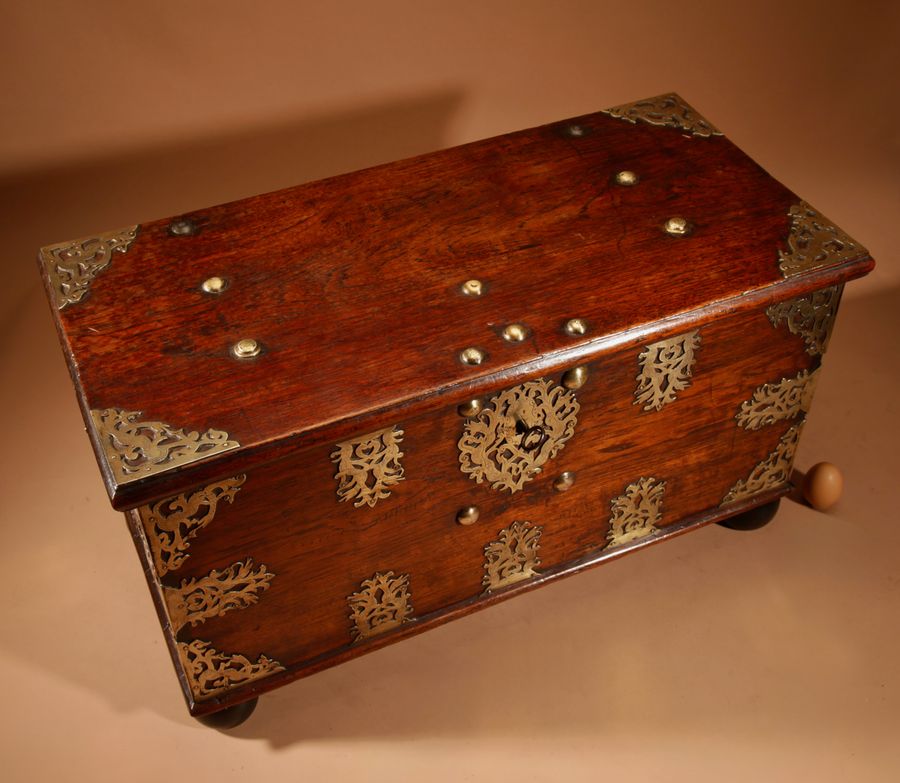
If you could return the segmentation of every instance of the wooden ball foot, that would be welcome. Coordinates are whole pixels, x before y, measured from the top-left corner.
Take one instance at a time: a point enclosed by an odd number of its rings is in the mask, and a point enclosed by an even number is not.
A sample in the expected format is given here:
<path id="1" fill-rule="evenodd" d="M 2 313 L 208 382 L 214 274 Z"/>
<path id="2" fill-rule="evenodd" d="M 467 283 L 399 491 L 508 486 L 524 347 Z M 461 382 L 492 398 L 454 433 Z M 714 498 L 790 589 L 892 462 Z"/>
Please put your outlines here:
<path id="1" fill-rule="evenodd" d="M 833 464 L 826 462 L 821 462 L 814 465 L 807 473 L 803 482 L 803 495 L 807 502 L 815 509 L 821 511 L 828 510 L 838 502 L 842 496 L 844 483 L 841 471 Z"/>
<path id="2" fill-rule="evenodd" d="M 761 528 L 772 520 L 777 512 L 780 504 L 780 499 L 764 505 L 754 508 L 720 522 L 718 524 L 729 529 L 745 531 Z"/>
<path id="3" fill-rule="evenodd" d="M 259 698 L 249 700 L 213 713 L 196 717 L 197 721 L 207 727 L 222 730 L 232 729 L 244 723 L 252 714 L 256 708 Z"/>

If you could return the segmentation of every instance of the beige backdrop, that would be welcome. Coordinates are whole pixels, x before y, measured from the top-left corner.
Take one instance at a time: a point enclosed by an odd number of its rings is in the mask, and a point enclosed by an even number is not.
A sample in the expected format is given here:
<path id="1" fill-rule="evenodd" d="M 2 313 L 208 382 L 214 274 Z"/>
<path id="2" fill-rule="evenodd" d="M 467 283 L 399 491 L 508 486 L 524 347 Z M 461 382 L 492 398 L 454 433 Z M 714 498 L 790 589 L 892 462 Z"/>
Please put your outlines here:
<path id="1" fill-rule="evenodd" d="M 349 2 L 131 2 L 127 0 L 0 2 L 0 265 L 0 390 L 7 447 L 1 450 L 0 661 L 5 705 L 0 732 L 3 777 L 12 781 L 74 780 L 459 781 L 657 780 L 676 781 L 900 780 L 900 520 L 897 513 L 900 274 L 896 235 L 900 208 L 900 4 L 884 2 Z M 33 263 L 39 246 L 581 113 L 675 89 L 769 170 L 868 246 L 880 265 L 871 277 L 849 287 L 798 460 L 799 469 L 826 458 L 844 467 L 848 485 L 845 499 L 827 516 L 787 501 L 774 525 L 741 535 L 713 527 L 553 586 L 288 687 L 264 699 L 252 720 L 229 737 L 196 726 L 187 716 L 123 519 L 109 508 L 83 429 Z"/>

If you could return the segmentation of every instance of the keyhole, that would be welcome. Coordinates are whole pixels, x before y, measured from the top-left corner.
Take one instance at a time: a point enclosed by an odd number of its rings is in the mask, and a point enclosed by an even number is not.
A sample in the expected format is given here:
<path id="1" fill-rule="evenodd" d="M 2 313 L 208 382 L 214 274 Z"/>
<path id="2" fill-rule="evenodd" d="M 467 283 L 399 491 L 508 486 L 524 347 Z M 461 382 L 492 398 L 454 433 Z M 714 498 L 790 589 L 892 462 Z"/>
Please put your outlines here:
<path id="1" fill-rule="evenodd" d="M 542 427 L 537 425 L 530 427 L 522 420 L 516 420 L 516 431 L 520 436 L 520 447 L 526 451 L 533 451 L 539 449 L 543 444 L 547 437 Z"/>

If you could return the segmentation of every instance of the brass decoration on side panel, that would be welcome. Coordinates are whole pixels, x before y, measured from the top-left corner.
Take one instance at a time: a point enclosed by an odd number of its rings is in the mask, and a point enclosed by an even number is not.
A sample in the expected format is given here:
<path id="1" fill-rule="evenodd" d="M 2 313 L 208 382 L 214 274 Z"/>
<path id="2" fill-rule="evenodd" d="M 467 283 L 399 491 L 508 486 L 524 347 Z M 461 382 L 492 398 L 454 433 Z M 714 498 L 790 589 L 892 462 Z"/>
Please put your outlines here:
<path id="1" fill-rule="evenodd" d="M 91 283 L 98 274 L 109 266 L 114 252 L 125 253 L 136 238 L 140 226 L 135 225 L 95 236 L 48 246 L 40 250 L 41 261 L 48 275 L 57 307 L 60 311 L 67 306 L 81 301 L 89 289 Z"/>
<path id="2" fill-rule="evenodd" d="M 487 482 L 491 488 L 515 493 L 540 472 L 544 464 L 558 454 L 575 432 L 579 404 L 573 392 L 544 379 L 537 379 L 506 390 L 494 396 L 480 414 L 466 421 L 464 432 L 458 443 L 461 471 L 478 483 Z"/>
<path id="3" fill-rule="evenodd" d="M 788 250 L 779 250 L 778 255 L 779 267 L 785 278 L 821 267 L 838 263 L 866 255 L 867 251 L 844 232 L 804 201 L 790 207 L 791 226 L 787 244 Z"/>
<path id="4" fill-rule="evenodd" d="M 395 426 L 338 444 L 330 457 L 337 468 L 335 477 L 338 481 L 338 501 L 353 501 L 356 508 L 366 504 L 373 508 L 378 500 L 386 498 L 391 494 L 390 488 L 404 479 L 404 470 L 400 461 L 403 455 L 399 448 L 404 432 Z"/>
<path id="5" fill-rule="evenodd" d="M 348 596 L 347 601 L 350 609 L 351 635 L 354 643 L 385 632 L 397 627 L 409 620 L 413 612 L 409 587 L 409 574 L 394 575 L 393 571 L 382 572 L 377 572 L 372 577 L 361 582 L 360 590 Z"/>
<path id="6" fill-rule="evenodd" d="M 212 617 L 222 615 L 233 609 L 245 608 L 254 604 L 260 599 L 258 593 L 267 589 L 274 574 L 268 572 L 264 564 L 254 570 L 253 558 L 247 558 L 246 562 L 237 562 L 222 571 L 214 569 L 206 577 L 183 580 L 178 588 L 164 587 L 164 595 L 174 634 L 188 623 L 194 627 Z"/>
<path id="7" fill-rule="evenodd" d="M 675 93 L 670 93 L 607 109 L 602 113 L 634 123 L 643 122 L 655 125 L 676 128 L 688 132 L 695 137 L 707 137 L 724 135 Z"/>
<path id="8" fill-rule="evenodd" d="M 667 404 L 675 400 L 678 393 L 690 385 L 696 350 L 700 347 L 701 339 L 697 330 L 651 344 L 645 347 L 638 359 L 640 372 L 636 379 L 638 383 L 634 394 L 635 398 L 634 404 L 641 404 L 645 411 L 660 410 Z"/>
<path id="9" fill-rule="evenodd" d="M 667 482 L 650 477 L 642 477 L 638 481 L 627 486 L 624 493 L 611 501 L 610 526 L 607 535 L 607 548 L 626 544 L 653 534 L 658 531 L 657 524 L 661 516 L 661 507 Z"/>
<path id="10" fill-rule="evenodd" d="M 541 562 L 538 553 L 540 539 L 543 528 L 528 522 L 515 521 L 508 527 L 500 531 L 498 540 L 488 544 L 484 549 L 485 558 L 483 583 L 486 593 L 530 578 L 539 574 L 535 569 Z"/>
<path id="11" fill-rule="evenodd" d="M 725 505 L 751 498 L 759 493 L 784 486 L 789 482 L 790 473 L 802 426 L 802 422 L 791 427 L 781 438 L 775 450 L 765 459 L 757 465 L 746 479 L 738 480 L 723 499 L 720 505 Z"/>
<path id="12" fill-rule="evenodd" d="M 137 508 L 153 555 L 157 574 L 160 578 L 167 573 L 178 569 L 189 556 L 187 552 L 192 538 L 214 518 L 219 501 L 232 503 L 236 494 L 247 478 L 242 474 L 231 478 L 211 484 L 190 494 L 186 493 Z"/>
<path id="13" fill-rule="evenodd" d="M 766 314 L 774 327 L 778 327 L 783 321 L 791 333 L 802 337 L 806 345 L 806 352 L 811 355 L 824 355 L 831 334 L 843 286 L 839 285 L 825 288 L 804 296 L 773 304 L 766 309 Z"/>
<path id="14" fill-rule="evenodd" d="M 812 372 L 803 369 L 794 378 L 784 378 L 778 382 L 764 384 L 755 390 L 752 398 L 742 403 L 740 410 L 736 416 L 738 425 L 748 430 L 756 430 L 779 421 L 795 418 L 802 413 L 808 412 L 813 396 L 818 375 L 818 368 Z"/>
<path id="15" fill-rule="evenodd" d="M 183 642 L 177 643 L 178 652 L 192 694 L 195 700 L 199 701 L 223 694 L 234 688 L 284 670 L 284 666 L 264 655 L 260 655 L 255 663 L 244 655 L 223 653 L 214 649 L 209 642 L 197 639 L 187 643 Z"/>
<path id="16" fill-rule="evenodd" d="M 210 429 L 203 433 L 179 429 L 163 422 L 141 420 L 142 411 L 130 411 L 114 408 L 101 410 L 92 410 L 91 415 L 108 467 L 120 484 L 131 482 L 152 474 L 168 471 L 174 468 L 205 459 L 213 455 L 238 448 L 240 444 L 235 440 L 230 440 L 227 432 Z"/>

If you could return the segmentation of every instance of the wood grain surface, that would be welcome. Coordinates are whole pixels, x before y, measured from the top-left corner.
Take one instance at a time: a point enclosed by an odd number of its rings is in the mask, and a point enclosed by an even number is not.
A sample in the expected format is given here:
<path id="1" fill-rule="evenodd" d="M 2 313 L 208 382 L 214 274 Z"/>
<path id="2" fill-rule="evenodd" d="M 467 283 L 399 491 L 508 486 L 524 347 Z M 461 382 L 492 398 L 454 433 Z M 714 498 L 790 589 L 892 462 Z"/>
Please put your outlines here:
<path id="1" fill-rule="evenodd" d="M 134 244 L 94 280 L 84 300 L 55 314 L 88 427 L 90 409 L 121 408 L 189 430 L 224 429 L 242 448 L 121 486 L 107 471 L 104 476 L 114 507 L 124 509 L 310 449 L 326 450 L 345 436 L 453 405 L 465 398 L 601 357 L 621 347 L 712 322 L 724 313 L 751 308 L 864 274 L 872 265 L 867 255 L 785 282 L 777 267 L 777 254 L 789 231 L 788 208 L 799 200 L 724 137 L 697 138 L 679 131 L 593 114 L 192 213 L 198 233 L 173 237 L 167 220 L 144 223 Z M 264 352 L 254 360 L 234 360 L 229 347 L 244 336 L 259 340 Z M 661 227 L 673 215 L 686 217 L 695 227 L 687 237 L 668 236 Z M 511 321 L 529 328 L 528 340 L 507 344 L 498 334 Z M 229 289 L 215 298 L 202 293 L 200 283 L 214 275 L 229 279 Z M 467 346 L 479 346 L 488 356 L 477 368 L 461 364 L 457 354 Z M 463 297 L 458 286 L 469 277 L 484 280 L 487 290 L 481 298 Z M 575 339 L 561 327 L 571 317 L 585 318 L 591 330 Z M 634 188 L 615 185 L 615 173 L 628 168 L 640 176 Z M 574 139 L 563 132 L 574 121 L 590 131 Z"/>
<path id="2" fill-rule="evenodd" d="M 221 708 L 542 584 L 667 537 L 775 499 L 789 489 L 783 484 L 732 507 L 719 507 L 729 489 L 769 455 L 787 429 L 801 419 L 781 421 L 751 432 L 738 426 L 734 416 L 759 385 L 819 366 L 819 359 L 806 354 L 802 338 L 774 326 L 760 308 L 720 318 L 702 327 L 692 383 L 659 412 L 633 404 L 640 346 L 629 346 L 589 362 L 589 380 L 576 394 L 581 406 L 575 435 L 535 479 L 514 496 L 477 483 L 460 471 L 457 444 L 466 422 L 451 405 L 425 415 L 397 415 L 393 422 L 402 428 L 405 478 L 373 507 L 339 503 L 330 446 L 315 447 L 249 473 L 233 504 L 221 503 L 214 520 L 193 539 L 183 567 L 157 581 L 148 558 L 140 521 L 132 511 L 129 518 L 172 650 L 176 641 L 207 640 L 218 650 L 239 653 L 254 661 L 261 653 L 282 663 L 287 670 L 215 698 L 196 702 L 184 689 L 193 713 L 200 714 Z M 249 556 L 276 575 L 255 606 L 233 611 L 172 635 L 158 585 L 178 586 L 182 579 L 198 578 Z M 365 578 L 386 570 L 409 575 L 414 620 L 382 636 L 353 645 L 347 600 Z M 515 520 L 541 525 L 539 577 L 496 593 L 484 594 L 484 547 Z M 611 500 L 643 476 L 666 482 L 660 523 L 662 537 L 607 549 Z M 463 527 L 456 522 L 457 509 L 474 503 L 481 511 L 477 524 Z M 553 482 L 562 470 L 576 473 L 575 485 L 565 493 L 554 491 Z"/>

